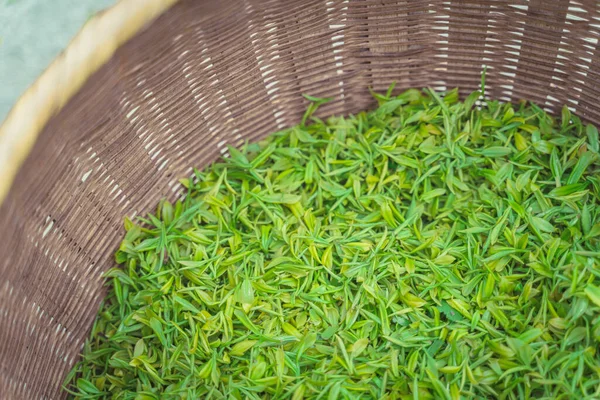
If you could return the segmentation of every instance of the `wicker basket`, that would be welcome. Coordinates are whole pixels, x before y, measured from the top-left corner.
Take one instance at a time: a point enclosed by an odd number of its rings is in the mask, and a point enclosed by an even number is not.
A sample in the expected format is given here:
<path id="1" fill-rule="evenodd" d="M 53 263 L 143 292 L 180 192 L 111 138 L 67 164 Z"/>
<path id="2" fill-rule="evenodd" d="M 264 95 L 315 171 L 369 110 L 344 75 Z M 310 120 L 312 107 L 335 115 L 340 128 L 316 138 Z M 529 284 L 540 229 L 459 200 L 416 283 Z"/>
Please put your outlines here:
<path id="1" fill-rule="evenodd" d="M 185 1 L 163 0 L 123 0 L 92 20 L 30 90 L 23 96 L 0 129 L 0 199 L 4 197 L 0 217 L 0 395 L 2 399 L 62 398 L 61 382 L 77 358 L 105 291 L 101 274 L 113 265 L 113 254 L 122 234 L 122 216 L 150 211 L 162 196 L 175 197 L 182 193 L 177 179 L 189 175 L 192 166 L 201 166 L 221 155 L 227 143 L 236 145 L 298 122 L 307 103 L 300 94 L 336 98 L 320 111 L 324 114 L 352 113 L 373 105 L 368 89 L 383 90 L 394 80 L 399 88 L 428 86 L 441 90 L 458 86 L 462 95 L 478 88 L 482 66 L 487 65 L 487 95 L 507 101 L 532 100 L 555 113 L 564 103 L 585 120 L 600 124 L 600 3 L 594 0 L 400 0 L 305 0 L 291 1 L 223 0 Z"/>

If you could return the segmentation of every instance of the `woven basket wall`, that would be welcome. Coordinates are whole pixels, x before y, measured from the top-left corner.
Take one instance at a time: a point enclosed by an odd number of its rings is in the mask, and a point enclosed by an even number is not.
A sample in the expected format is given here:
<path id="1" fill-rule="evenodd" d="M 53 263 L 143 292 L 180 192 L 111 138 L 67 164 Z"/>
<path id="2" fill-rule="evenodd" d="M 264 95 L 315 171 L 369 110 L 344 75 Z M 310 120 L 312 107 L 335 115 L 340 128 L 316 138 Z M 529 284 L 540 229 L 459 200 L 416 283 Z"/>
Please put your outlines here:
<path id="1" fill-rule="evenodd" d="M 102 273 L 113 265 L 113 255 L 123 234 L 122 217 L 149 212 L 163 195 L 174 198 L 182 192 L 177 179 L 189 175 L 192 166 L 201 167 L 220 155 L 227 144 L 237 145 L 298 122 L 307 104 L 301 94 L 336 98 L 320 111 L 322 115 L 358 112 L 373 105 L 368 89 L 383 91 L 395 80 L 399 89 L 411 87 L 458 88 L 463 95 L 479 87 L 482 66 L 487 64 L 487 95 L 506 101 L 532 100 L 554 113 L 565 103 L 582 118 L 600 125 L 600 2 L 583 0 L 427 0 L 310 0 L 288 1 L 226 0 L 180 1 L 168 9 L 169 0 L 123 0 L 117 7 L 96 18 L 82 35 L 69 49 L 49 72 L 58 74 L 51 83 L 64 91 L 44 92 L 42 83 L 27 93 L 0 131 L 0 184 L 7 192 L 0 211 L 0 399 L 62 398 L 61 383 L 78 356 L 104 294 Z M 113 26 L 114 31 L 103 31 L 101 26 Z M 119 44 L 135 34 L 133 38 L 116 50 Z"/>

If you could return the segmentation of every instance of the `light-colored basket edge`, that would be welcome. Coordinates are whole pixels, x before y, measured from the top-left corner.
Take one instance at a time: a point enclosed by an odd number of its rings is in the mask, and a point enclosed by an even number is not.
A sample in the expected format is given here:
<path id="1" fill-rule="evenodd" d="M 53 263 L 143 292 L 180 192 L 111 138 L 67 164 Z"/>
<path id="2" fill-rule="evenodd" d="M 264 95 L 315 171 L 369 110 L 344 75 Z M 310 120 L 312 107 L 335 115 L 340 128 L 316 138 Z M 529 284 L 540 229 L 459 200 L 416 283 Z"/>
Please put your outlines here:
<path id="1" fill-rule="evenodd" d="M 113 6 L 97 14 L 86 23 L 65 49 L 49 66 L 42 74 L 19 98 L 0 127 L 0 205 L 6 197 L 21 166 L 29 154 L 39 134 L 52 116 L 56 114 L 79 90 L 91 75 L 109 60 L 118 48 L 153 20 L 164 12 L 178 0 L 121 0 Z"/>

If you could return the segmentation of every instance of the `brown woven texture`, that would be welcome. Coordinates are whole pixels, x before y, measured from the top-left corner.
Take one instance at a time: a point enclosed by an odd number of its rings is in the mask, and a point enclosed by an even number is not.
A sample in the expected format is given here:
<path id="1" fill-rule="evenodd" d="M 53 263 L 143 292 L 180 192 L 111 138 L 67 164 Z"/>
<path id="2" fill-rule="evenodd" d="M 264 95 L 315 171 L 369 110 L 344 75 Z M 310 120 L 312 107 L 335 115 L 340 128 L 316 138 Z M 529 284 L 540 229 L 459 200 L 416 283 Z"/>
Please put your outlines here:
<path id="1" fill-rule="evenodd" d="M 161 197 L 175 198 L 183 193 L 177 179 L 189 175 L 193 166 L 200 168 L 223 153 L 226 144 L 239 145 L 298 122 L 307 104 L 301 94 L 336 98 L 321 110 L 321 114 L 346 114 L 373 106 L 368 88 L 383 92 L 395 80 L 398 88 L 431 87 L 442 90 L 459 86 L 462 96 L 478 87 L 483 64 L 487 66 L 487 95 L 506 101 L 532 100 L 554 113 L 565 103 L 585 120 L 600 124 L 600 32 L 600 5 L 596 0 L 464 1 L 303 0 L 299 1 L 193 0 L 180 2 L 122 48 L 44 129 L 0 210 L 0 399 L 62 398 L 61 382 L 76 360 L 104 295 L 102 273 L 114 265 L 113 255 L 123 234 L 122 219 L 151 211 Z"/>

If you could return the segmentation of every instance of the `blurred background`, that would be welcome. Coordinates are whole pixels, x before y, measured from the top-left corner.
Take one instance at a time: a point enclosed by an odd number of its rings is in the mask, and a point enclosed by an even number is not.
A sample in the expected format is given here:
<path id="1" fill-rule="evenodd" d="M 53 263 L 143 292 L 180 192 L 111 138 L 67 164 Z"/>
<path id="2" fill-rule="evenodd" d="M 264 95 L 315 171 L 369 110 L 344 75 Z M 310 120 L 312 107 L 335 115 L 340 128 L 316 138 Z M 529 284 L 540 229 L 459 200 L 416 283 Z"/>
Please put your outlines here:
<path id="1" fill-rule="evenodd" d="M 16 100 L 66 46 L 79 30 L 84 23 L 95 13 L 114 4 L 117 0 L 0 0 L 0 122 L 2 122 Z"/>

